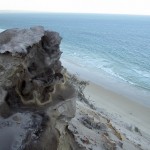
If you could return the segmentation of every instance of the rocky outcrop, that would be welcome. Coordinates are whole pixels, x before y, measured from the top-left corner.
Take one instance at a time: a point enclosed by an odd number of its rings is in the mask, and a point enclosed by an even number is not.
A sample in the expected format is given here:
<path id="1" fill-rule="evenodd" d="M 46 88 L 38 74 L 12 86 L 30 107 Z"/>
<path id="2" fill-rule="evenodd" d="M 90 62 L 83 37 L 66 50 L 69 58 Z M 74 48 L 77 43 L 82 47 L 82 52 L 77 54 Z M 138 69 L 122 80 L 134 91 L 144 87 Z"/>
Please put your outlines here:
<path id="1" fill-rule="evenodd" d="M 0 134 L 4 131 L 9 129 L 9 132 L 5 132 L 0 135 L 0 149 L 25 150 L 33 149 L 36 150 L 49 150 L 62 149 L 60 150 L 74 149 L 70 136 L 66 129 L 69 120 L 75 116 L 76 104 L 76 92 L 74 88 L 67 79 L 65 70 L 61 64 L 60 59 L 61 53 L 59 46 L 60 46 L 61 38 L 57 32 L 49 31 L 45 31 L 43 27 L 35 27 L 28 29 L 10 29 L 5 31 L 0 34 L 0 117 Z"/>
<path id="2" fill-rule="evenodd" d="M 45 31 L 43 27 L 35 27 L 28 29 L 10 29 L 0 33 L 0 150 L 124 150 L 130 149 L 135 150 L 141 150 L 140 145 L 136 145 L 123 136 L 108 118 L 98 112 L 96 108 L 85 96 L 83 90 L 88 83 L 84 81 L 80 81 L 76 76 L 66 73 L 66 69 L 61 64 L 60 59 L 61 53 L 59 46 L 60 46 L 61 38 L 57 32 Z"/>

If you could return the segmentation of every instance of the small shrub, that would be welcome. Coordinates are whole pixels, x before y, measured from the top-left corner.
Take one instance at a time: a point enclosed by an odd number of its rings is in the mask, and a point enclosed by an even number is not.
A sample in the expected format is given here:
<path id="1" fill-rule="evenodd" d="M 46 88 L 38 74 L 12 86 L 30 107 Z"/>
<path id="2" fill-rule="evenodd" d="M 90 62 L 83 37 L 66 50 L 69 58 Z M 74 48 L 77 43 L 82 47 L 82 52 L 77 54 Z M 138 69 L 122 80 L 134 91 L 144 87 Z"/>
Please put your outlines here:
<path id="1" fill-rule="evenodd" d="M 78 79 L 76 75 L 67 74 L 69 75 L 69 79 L 68 77 L 70 83 L 75 87 L 78 93 L 78 97 L 79 101 L 82 101 L 87 104 L 90 108 L 95 109 L 96 109 L 94 105 L 90 102 L 90 100 L 86 98 L 84 94 L 84 90 L 87 85 L 89 85 L 89 82 L 88 81 L 80 80 Z"/>

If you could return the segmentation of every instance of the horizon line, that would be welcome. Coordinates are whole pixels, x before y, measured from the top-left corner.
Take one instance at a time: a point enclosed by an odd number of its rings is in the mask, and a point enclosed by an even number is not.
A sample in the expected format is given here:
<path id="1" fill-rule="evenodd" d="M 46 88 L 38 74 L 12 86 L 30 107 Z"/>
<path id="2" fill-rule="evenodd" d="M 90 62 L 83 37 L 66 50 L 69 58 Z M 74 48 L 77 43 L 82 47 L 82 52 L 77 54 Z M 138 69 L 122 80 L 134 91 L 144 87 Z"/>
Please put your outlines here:
<path id="1" fill-rule="evenodd" d="M 66 14 L 90 14 L 105 15 L 122 15 L 137 16 L 150 16 L 150 14 L 135 14 L 121 13 L 102 13 L 98 12 L 100 13 L 96 12 L 62 12 L 48 11 L 39 11 L 25 10 L 0 10 L 0 13 L 50 13 L 61 14 L 59 13 Z"/>

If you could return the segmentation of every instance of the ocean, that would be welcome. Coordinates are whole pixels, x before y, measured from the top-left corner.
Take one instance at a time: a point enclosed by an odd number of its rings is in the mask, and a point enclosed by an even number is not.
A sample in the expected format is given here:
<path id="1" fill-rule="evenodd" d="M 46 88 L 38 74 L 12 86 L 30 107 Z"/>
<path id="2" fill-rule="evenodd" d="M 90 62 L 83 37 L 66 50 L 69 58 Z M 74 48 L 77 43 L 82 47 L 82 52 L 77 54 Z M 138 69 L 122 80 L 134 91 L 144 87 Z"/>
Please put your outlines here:
<path id="1" fill-rule="evenodd" d="M 81 67 L 81 68 L 85 68 L 97 73 L 98 74 L 103 74 L 137 89 L 139 93 L 141 90 L 144 95 L 140 98 L 145 102 L 150 105 L 150 51 L 150 16 L 140 16 L 118 15 L 111 15 L 89 14 L 79 14 L 41 13 L 0 13 L 0 32 L 2 29 L 15 28 L 25 28 L 38 25 L 44 26 L 47 29 L 56 31 L 60 33 L 63 38 L 61 46 L 62 52 L 63 50 L 62 58 L 75 63 Z M 132 91 L 136 94 L 137 91 Z M 143 97 L 146 95 L 146 98 Z"/>

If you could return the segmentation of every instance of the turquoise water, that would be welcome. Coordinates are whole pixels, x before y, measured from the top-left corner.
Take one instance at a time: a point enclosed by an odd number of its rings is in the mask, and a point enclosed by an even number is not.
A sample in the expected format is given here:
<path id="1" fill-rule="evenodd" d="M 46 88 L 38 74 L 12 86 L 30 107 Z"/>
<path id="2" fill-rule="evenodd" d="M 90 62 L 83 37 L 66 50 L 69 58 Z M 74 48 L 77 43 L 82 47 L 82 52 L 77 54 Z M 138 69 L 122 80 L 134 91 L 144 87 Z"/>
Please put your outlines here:
<path id="1" fill-rule="evenodd" d="M 17 27 L 22 28 L 38 25 L 42 25 L 47 29 L 58 31 L 63 38 L 61 48 L 63 51 L 62 57 L 69 60 L 73 61 L 81 66 L 94 70 L 100 73 L 103 71 L 121 80 L 145 90 L 150 91 L 150 16 L 138 16 L 116 15 L 109 15 L 71 14 L 16 14 L 14 13 L 10 14 L 4 13 L 0 13 L 0 29 L 15 28 Z"/>

